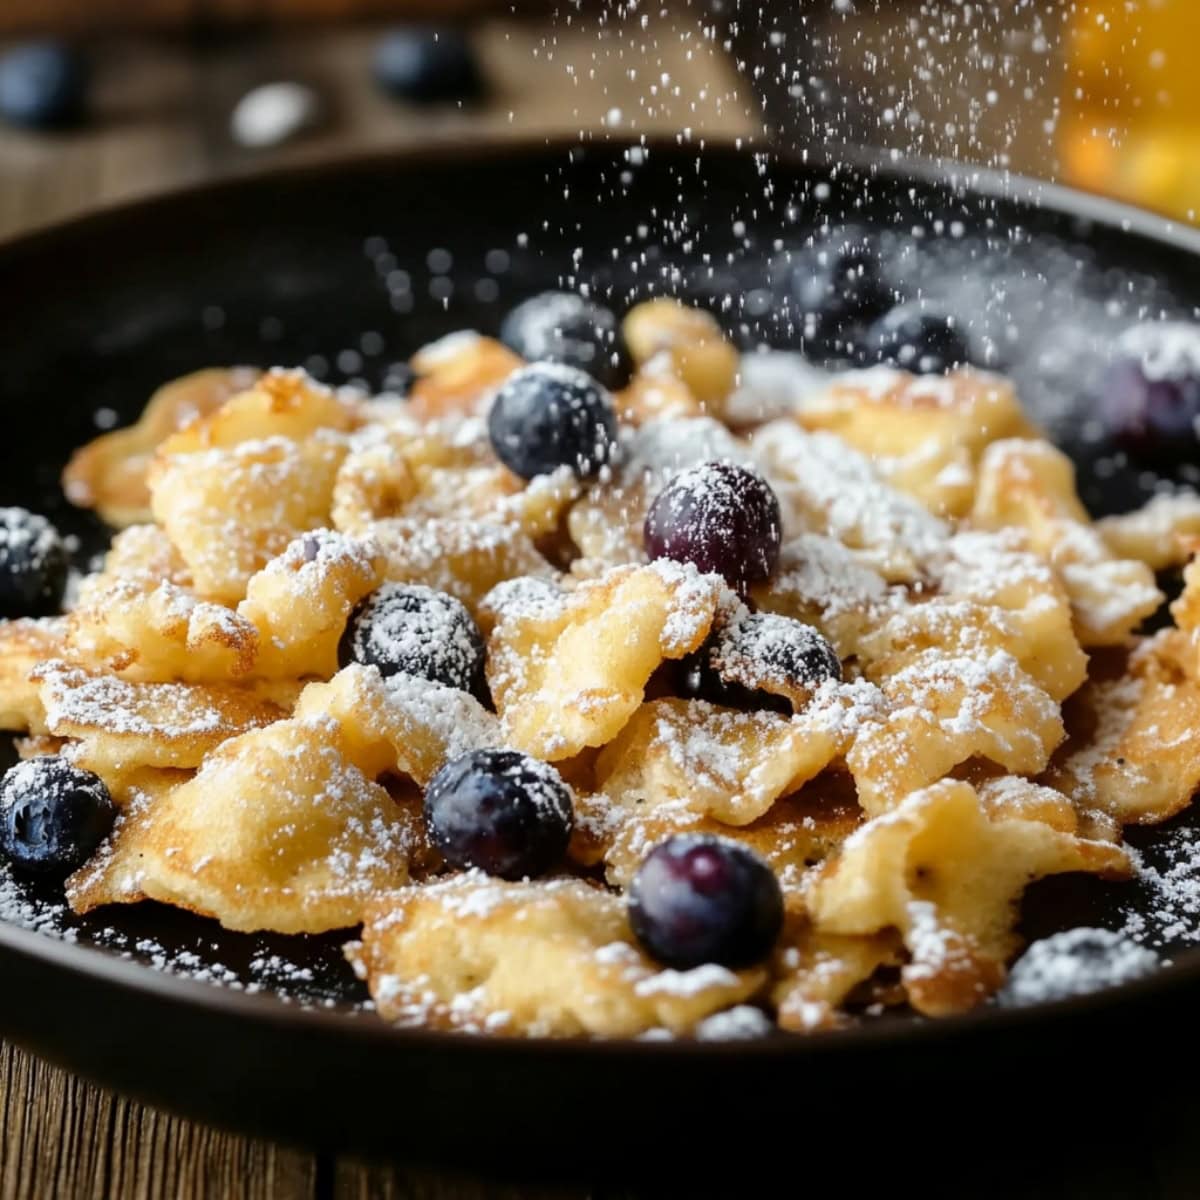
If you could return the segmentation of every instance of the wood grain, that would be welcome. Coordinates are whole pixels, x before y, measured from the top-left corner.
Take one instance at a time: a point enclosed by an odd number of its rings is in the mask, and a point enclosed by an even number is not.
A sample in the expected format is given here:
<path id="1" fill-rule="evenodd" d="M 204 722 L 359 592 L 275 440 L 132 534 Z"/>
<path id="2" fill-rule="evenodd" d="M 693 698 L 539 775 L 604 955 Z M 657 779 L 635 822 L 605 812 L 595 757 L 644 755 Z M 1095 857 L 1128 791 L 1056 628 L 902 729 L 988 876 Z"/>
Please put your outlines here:
<path id="1" fill-rule="evenodd" d="M 317 1163 L 313 1156 L 217 1132 L 146 1108 L 92 1087 L 9 1046 L 0 1046 L 0 1200 L 46 1200 L 52 1196 L 76 1200 L 149 1200 L 160 1197 L 214 1196 L 243 1197 L 247 1200 L 309 1200 L 317 1195 Z"/>

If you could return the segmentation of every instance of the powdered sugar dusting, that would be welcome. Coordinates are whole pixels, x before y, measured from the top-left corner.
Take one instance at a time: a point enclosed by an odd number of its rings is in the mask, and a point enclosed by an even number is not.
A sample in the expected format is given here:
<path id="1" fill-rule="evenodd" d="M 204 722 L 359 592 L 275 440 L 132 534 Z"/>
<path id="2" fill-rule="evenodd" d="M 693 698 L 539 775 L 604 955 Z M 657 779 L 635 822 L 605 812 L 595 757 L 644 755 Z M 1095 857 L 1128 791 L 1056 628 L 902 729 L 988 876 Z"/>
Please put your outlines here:
<path id="1" fill-rule="evenodd" d="M 1116 355 L 1137 358 L 1146 377 L 1153 381 L 1200 379 L 1200 331 L 1193 323 L 1168 321 L 1142 324 L 1131 328 L 1116 340 Z"/>
<path id="2" fill-rule="evenodd" d="M 1016 1006 L 1045 1002 L 1083 995 L 1119 985 L 1152 974 L 1159 966 L 1158 956 L 1119 933 L 1095 928 L 1079 927 L 1033 942 L 1012 968 L 1007 983 L 996 998 L 1001 1005 Z"/>

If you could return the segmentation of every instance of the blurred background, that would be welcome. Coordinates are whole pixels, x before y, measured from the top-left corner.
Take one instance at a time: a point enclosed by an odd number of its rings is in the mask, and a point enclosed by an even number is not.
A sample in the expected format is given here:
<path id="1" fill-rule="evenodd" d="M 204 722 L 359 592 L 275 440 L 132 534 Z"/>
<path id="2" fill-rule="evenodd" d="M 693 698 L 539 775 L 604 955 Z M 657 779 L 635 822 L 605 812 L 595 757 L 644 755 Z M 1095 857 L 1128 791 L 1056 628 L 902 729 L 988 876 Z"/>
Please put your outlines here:
<path id="1" fill-rule="evenodd" d="M 1195 222 L 1200 208 L 1200 73 L 1190 63 L 1200 42 L 1199 0 L 405 0 L 0 0 L 0 235 L 112 201 L 217 176 L 394 147 L 517 138 L 674 136 L 693 140 L 720 139 L 828 155 L 850 145 L 978 163 L 1071 183 Z"/>

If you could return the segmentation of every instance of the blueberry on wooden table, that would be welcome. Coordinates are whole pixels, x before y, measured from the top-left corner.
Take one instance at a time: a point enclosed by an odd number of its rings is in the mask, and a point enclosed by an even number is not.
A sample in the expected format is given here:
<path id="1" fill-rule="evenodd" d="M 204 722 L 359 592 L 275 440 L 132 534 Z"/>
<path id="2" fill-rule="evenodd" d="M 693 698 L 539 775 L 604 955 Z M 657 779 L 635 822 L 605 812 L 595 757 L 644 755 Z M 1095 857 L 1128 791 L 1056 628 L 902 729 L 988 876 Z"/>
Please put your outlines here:
<path id="1" fill-rule="evenodd" d="M 499 460 L 517 475 L 527 480 L 567 466 L 580 478 L 592 477 L 613 458 L 617 445 L 617 422 L 612 398 L 603 387 L 581 369 L 560 363 L 544 362 L 531 364 L 513 373 L 498 391 L 488 414 L 488 428 L 491 444 Z"/>
<path id="2" fill-rule="evenodd" d="M 83 58 L 70 46 L 56 41 L 40 41 L 16 46 L 0 56 L 0 117 L 12 124 L 31 129 L 44 130 L 65 128 L 78 123 L 83 118 L 87 85 L 87 71 Z"/>
<path id="3" fill-rule="evenodd" d="M 374 54 L 373 72 L 378 85 L 386 92 L 400 99 L 424 103 L 478 99 L 483 93 L 483 80 L 476 55 L 470 42 L 462 32 L 452 27 L 411 26 L 394 30 L 381 39 Z"/>
<path id="4" fill-rule="evenodd" d="M 730 839 L 704 835 L 674 835 L 656 846 L 640 865 L 629 892 L 629 918 L 637 940 L 650 956 L 670 968 L 685 969 L 713 963 L 736 969 L 758 964 L 769 954 L 779 936 L 783 919 L 783 899 L 777 878 L 764 861 L 745 846 Z"/>
<path id="5" fill-rule="evenodd" d="M 21 870 L 63 878 L 85 864 L 111 831 L 118 812 L 101 778 L 55 755 L 24 760 L 9 770 L 0 782 L 0 856 Z"/>
<path id="6" fill-rule="evenodd" d="M 355 608 L 338 645 L 339 666 L 355 663 L 377 667 L 384 677 L 405 673 L 477 695 L 483 695 L 485 649 L 481 632 L 466 607 L 453 596 L 422 585 L 389 582 L 381 585 Z"/>
<path id="7" fill-rule="evenodd" d="M 857 227 L 847 227 L 831 233 L 807 247 L 791 252 L 783 268 L 787 300 L 804 349 L 812 358 L 843 359 L 851 357 L 861 328 L 888 310 L 897 299 L 894 290 L 884 281 L 880 267 L 880 247 L 873 233 Z"/>
<path id="8" fill-rule="evenodd" d="M 562 363 L 582 369 L 608 388 L 620 387 L 629 379 L 630 365 L 619 322 L 610 309 L 577 293 L 549 291 L 533 297 L 520 304 L 507 315 L 501 327 L 500 338 L 513 351 L 529 362 L 545 361 Z"/>
<path id="9" fill-rule="evenodd" d="M 1117 444 L 1139 457 L 1150 460 L 1192 459 L 1200 441 L 1200 325 L 1183 322 L 1159 322 L 1133 327 L 1117 341 L 1113 358 L 1100 383 L 1097 414 L 1107 433 Z"/>
<path id="10" fill-rule="evenodd" d="M 0 508 L 0 619 L 53 615 L 60 610 L 68 573 L 68 554 L 63 541 L 55 527 L 45 518 L 20 507 Z"/>
<path id="11" fill-rule="evenodd" d="M 781 541 L 781 515 L 778 499 L 768 483 L 757 472 L 726 461 L 702 463 L 678 474 L 655 499 L 644 522 L 644 543 L 651 559 L 663 558 L 694 565 L 700 572 L 721 574 L 734 589 L 745 592 L 751 584 L 767 579 L 777 562 Z"/>
<path id="12" fill-rule="evenodd" d="M 424 815 L 430 839 L 451 865 L 466 869 L 477 868 L 489 874 L 511 880 L 537 877 L 556 867 L 565 854 L 573 826 L 573 802 L 570 790 L 552 766 L 517 751 L 489 749 L 469 753 L 447 763 L 431 780 L 424 797 Z"/>
<path id="13" fill-rule="evenodd" d="M 897 306 L 874 323 L 866 332 L 857 348 L 856 358 L 864 365 L 886 363 L 918 375 L 936 375 L 966 365 L 971 361 L 971 348 L 954 315 L 921 301 Z"/>

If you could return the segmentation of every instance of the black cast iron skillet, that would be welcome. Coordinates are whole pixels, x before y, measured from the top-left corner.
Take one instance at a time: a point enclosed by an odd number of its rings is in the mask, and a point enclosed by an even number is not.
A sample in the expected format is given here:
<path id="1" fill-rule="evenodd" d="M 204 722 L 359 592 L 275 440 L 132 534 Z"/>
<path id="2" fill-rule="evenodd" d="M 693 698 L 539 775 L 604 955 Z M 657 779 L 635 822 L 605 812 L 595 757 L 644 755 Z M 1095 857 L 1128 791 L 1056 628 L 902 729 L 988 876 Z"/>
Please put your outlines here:
<path id="1" fill-rule="evenodd" d="M 974 298 L 969 325 L 1077 453 L 1093 506 L 1115 507 L 1137 496 L 1136 471 L 1088 475 L 1101 450 L 1084 436 L 1088 377 L 1116 329 L 1144 315 L 1194 313 L 1200 301 L 1200 236 L 1098 200 L 973 170 L 958 178 L 918 169 L 777 164 L 765 175 L 754 157 L 731 150 L 652 146 L 646 154 L 601 145 L 453 151 L 368 159 L 209 187 L 91 216 L 0 247 L 0 412 L 6 425 L 0 502 L 39 507 L 82 538 L 81 556 L 103 545 L 103 530 L 60 500 L 57 477 L 66 456 L 104 421 L 133 419 L 159 381 L 217 362 L 305 363 L 332 379 L 358 378 L 378 387 L 419 344 L 454 328 L 494 331 L 510 303 L 542 288 L 585 279 L 622 307 L 631 296 L 669 289 L 710 302 L 741 341 L 787 344 L 794 336 L 763 281 L 777 242 L 799 244 L 820 222 L 850 219 L 893 234 L 908 288 Z M 1190 1009 L 1200 1000 L 1200 955 L 1180 948 L 1173 965 L 1151 979 L 1083 1000 L 1016 1011 L 991 1009 L 936 1024 L 896 1018 L 829 1035 L 741 1043 L 533 1042 L 392 1030 L 356 1007 L 363 995 L 339 959 L 339 937 L 291 940 L 242 936 L 150 904 L 74 922 L 75 943 L 0 922 L 0 1034 L 103 1083 L 209 1122 L 315 1145 L 482 1165 L 495 1172 L 565 1169 L 626 1174 L 631 1154 L 715 1170 L 768 1147 L 790 1154 L 800 1130 L 830 1154 L 839 1137 L 879 1147 L 886 1132 L 977 1123 L 985 1106 L 1016 1092 L 1026 1139 L 1053 1106 L 1055 1127 L 1129 1085 L 1170 1071 Z M 1122 905 L 1151 907 L 1150 897 L 1086 881 L 1039 888 L 1025 918 L 1032 933 L 1081 921 L 1119 923 Z M 254 995 L 151 969 L 146 958 L 186 951 L 261 989 Z M 263 962 L 274 952 L 312 967 L 310 980 L 272 979 Z M 1048 351 L 1073 345 L 1073 364 Z M 1068 1098 L 1044 1081 L 1070 1081 Z"/>

